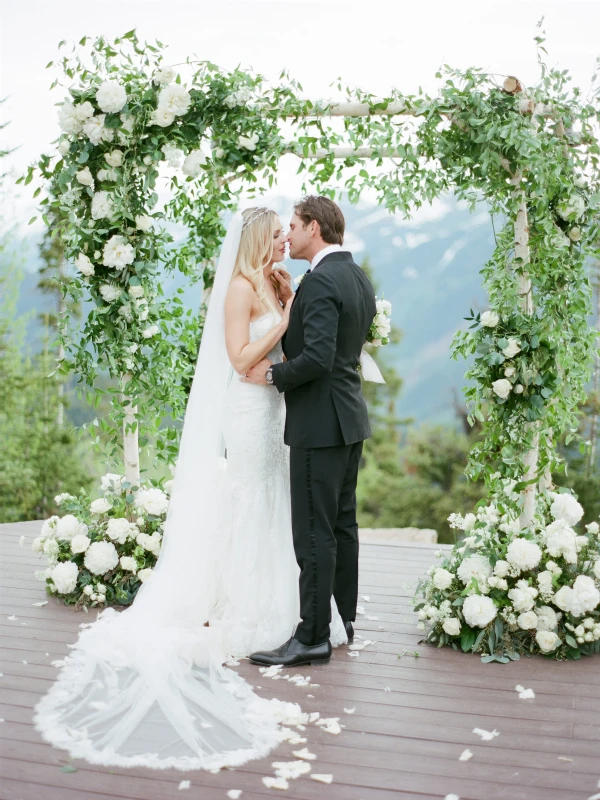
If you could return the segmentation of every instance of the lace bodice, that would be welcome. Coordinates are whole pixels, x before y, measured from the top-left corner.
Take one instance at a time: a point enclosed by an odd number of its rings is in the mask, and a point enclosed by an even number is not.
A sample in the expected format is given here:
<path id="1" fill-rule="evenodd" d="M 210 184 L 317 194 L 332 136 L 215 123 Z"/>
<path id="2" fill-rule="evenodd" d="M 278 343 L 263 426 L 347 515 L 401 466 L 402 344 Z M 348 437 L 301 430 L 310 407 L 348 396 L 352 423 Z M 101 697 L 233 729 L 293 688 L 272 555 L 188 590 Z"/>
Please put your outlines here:
<path id="1" fill-rule="evenodd" d="M 255 342 L 266 334 L 281 320 L 281 316 L 275 312 L 270 312 L 260 317 L 250 321 L 249 328 L 250 337 L 250 342 Z M 278 341 L 274 347 L 266 356 L 272 363 L 281 363 L 283 360 L 283 353 L 281 341 Z"/>

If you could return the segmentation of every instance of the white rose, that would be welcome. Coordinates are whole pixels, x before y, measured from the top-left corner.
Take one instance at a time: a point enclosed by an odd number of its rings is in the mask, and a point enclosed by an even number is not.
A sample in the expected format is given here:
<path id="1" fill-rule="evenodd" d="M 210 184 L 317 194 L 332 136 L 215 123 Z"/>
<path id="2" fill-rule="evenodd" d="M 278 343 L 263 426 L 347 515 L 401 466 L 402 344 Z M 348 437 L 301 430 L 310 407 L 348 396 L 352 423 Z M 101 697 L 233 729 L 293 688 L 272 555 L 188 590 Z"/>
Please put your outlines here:
<path id="1" fill-rule="evenodd" d="M 105 180 L 116 181 L 118 176 L 118 175 L 116 170 L 112 168 L 108 169 L 100 169 L 97 173 L 97 177 L 98 181 L 107 181 Z"/>
<path id="2" fill-rule="evenodd" d="M 153 223 L 153 219 L 147 215 L 139 215 L 135 217 L 135 224 L 137 229 L 146 232 L 152 229 Z"/>
<path id="3" fill-rule="evenodd" d="M 471 531 L 474 527 L 477 521 L 477 517 L 473 513 L 469 513 L 465 515 L 463 525 L 463 530 L 467 532 Z"/>
<path id="4" fill-rule="evenodd" d="M 542 653 L 547 653 L 551 652 L 557 648 L 561 641 L 557 634 L 549 631 L 543 631 L 537 631 L 536 637 L 535 637 Z"/>
<path id="5" fill-rule="evenodd" d="M 259 136 L 257 133 L 253 133 L 249 137 L 241 135 L 238 138 L 238 147 L 245 149 L 249 151 L 256 151 L 256 146 L 259 140 Z"/>
<path id="6" fill-rule="evenodd" d="M 166 110 L 177 116 L 182 116 L 188 112 L 191 102 L 191 97 L 188 91 L 184 87 L 179 84 L 172 84 L 165 87 L 159 92 L 158 101 L 158 110 L 162 111 Z"/>
<path id="7" fill-rule="evenodd" d="M 140 570 L 138 573 L 138 577 L 141 581 L 143 583 L 149 579 L 152 575 L 153 573 L 153 569 L 151 568 L 147 568 Z"/>
<path id="8" fill-rule="evenodd" d="M 547 552 L 553 557 L 557 557 L 562 556 L 568 563 L 577 564 L 577 556 L 576 535 L 573 529 L 569 527 L 568 523 L 562 519 L 558 519 L 546 527 L 544 532 L 544 536 Z"/>
<path id="9" fill-rule="evenodd" d="M 129 303 L 127 303 L 120 306 L 118 310 L 118 314 L 122 316 L 129 321 L 133 320 L 132 319 L 131 307 Z"/>
<path id="10" fill-rule="evenodd" d="M 586 207 L 584 199 L 579 194 L 575 194 L 570 197 L 568 201 L 560 205 L 557 210 L 560 217 L 566 221 L 575 219 L 579 219 L 585 214 Z"/>
<path id="11" fill-rule="evenodd" d="M 531 570 L 538 566 L 542 556 L 542 552 L 540 547 L 536 543 L 524 538 L 516 538 L 508 545 L 507 552 L 507 561 L 523 570 Z"/>
<path id="12" fill-rule="evenodd" d="M 147 339 L 151 338 L 157 334 L 159 333 L 159 329 L 157 325 L 153 325 L 146 329 L 142 332 L 142 336 Z"/>
<path id="13" fill-rule="evenodd" d="M 167 480 L 164 484 L 164 489 L 166 493 L 171 494 L 173 485 L 174 483 L 173 479 L 169 479 L 171 480 Z"/>
<path id="14" fill-rule="evenodd" d="M 470 595 L 465 600 L 462 609 L 463 616 L 467 624 L 471 627 L 476 627 L 485 628 L 497 615 L 497 609 L 492 599 L 486 596 L 474 595 Z"/>
<path id="15" fill-rule="evenodd" d="M 378 313 L 391 314 L 392 306 L 390 302 L 386 300 L 382 299 L 376 301 L 376 309 Z"/>
<path id="16" fill-rule="evenodd" d="M 85 101 L 85 102 L 74 106 L 74 113 L 77 119 L 82 123 L 83 123 L 94 115 L 94 109 L 92 105 L 89 101 Z"/>
<path id="17" fill-rule="evenodd" d="M 101 488 L 106 494 L 106 492 L 118 495 L 122 493 L 123 489 L 121 484 L 125 477 L 121 475 L 112 473 L 108 473 L 101 477 Z"/>
<path id="18" fill-rule="evenodd" d="M 460 635 L 461 629 L 461 624 L 458 618 L 452 617 L 445 620 L 442 625 L 443 629 L 448 635 L 452 636 L 456 636 Z"/>
<path id="19" fill-rule="evenodd" d="M 558 624 L 558 618 L 556 612 L 549 606 L 543 606 L 537 609 L 536 608 L 537 619 L 537 631 L 547 631 L 555 629 Z"/>
<path id="20" fill-rule="evenodd" d="M 518 340 L 514 338 L 509 338 L 508 341 L 509 343 L 506 348 L 502 350 L 502 352 L 506 358 L 512 358 L 520 352 L 521 352 L 520 344 Z"/>
<path id="21" fill-rule="evenodd" d="M 79 570 L 75 563 L 70 561 L 58 563 L 51 571 L 50 577 L 57 591 L 61 594 L 70 594 L 76 587 Z"/>
<path id="22" fill-rule="evenodd" d="M 83 592 L 86 596 L 91 596 L 94 592 L 92 585 L 89 584 L 84 587 Z"/>
<path id="23" fill-rule="evenodd" d="M 203 151 L 198 149 L 191 152 L 185 159 L 182 166 L 182 170 L 184 174 L 192 177 L 196 177 L 200 175 L 202 171 L 202 166 L 206 163 L 207 158 Z"/>
<path id="24" fill-rule="evenodd" d="M 60 518 L 56 515 L 54 515 L 44 521 L 41 531 L 41 536 L 44 538 L 56 535 L 56 527 L 57 523 Z"/>
<path id="25" fill-rule="evenodd" d="M 86 167 L 76 173 L 75 177 L 79 183 L 85 186 L 93 186 L 94 180 L 91 172 L 90 171 L 89 167 Z"/>
<path id="26" fill-rule="evenodd" d="M 520 628 L 524 630 L 536 629 L 538 622 L 538 618 L 535 611 L 529 611 L 519 615 L 517 619 L 517 623 Z"/>
<path id="27" fill-rule="evenodd" d="M 91 205 L 91 213 L 94 220 L 105 218 L 110 218 L 113 214 L 114 208 L 110 198 L 110 194 L 105 191 L 94 192 Z"/>
<path id="28" fill-rule="evenodd" d="M 151 535 L 140 533 L 136 538 L 137 544 L 158 557 L 161 547 L 161 538 L 159 534 L 155 533 Z"/>
<path id="29" fill-rule="evenodd" d="M 86 551 L 89 546 L 91 542 L 90 538 L 87 535 L 79 534 L 74 536 L 71 542 L 71 550 L 73 554 L 81 553 Z"/>
<path id="30" fill-rule="evenodd" d="M 112 80 L 108 80 L 103 82 L 96 93 L 96 100 L 101 110 L 106 113 L 115 113 L 120 112 L 127 102 L 127 95 L 125 89 L 116 81 Z"/>
<path id="31" fill-rule="evenodd" d="M 524 581 L 519 581 L 516 588 L 511 589 L 508 593 L 509 600 L 511 600 L 516 611 L 521 613 L 529 611 L 533 609 L 535 602 L 535 598 L 538 594 L 538 590 L 528 586 Z"/>
<path id="32" fill-rule="evenodd" d="M 122 556 L 120 559 L 120 565 L 123 570 L 134 573 L 134 575 L 137 571 L 137 563 L 134 557 Z"/>
<path id="33" fill-rule="evenodd" d="M 447 570 L 443 568 L 439 568 L 435 570 L 433 577 L 433 583 L 436 588 L 440 590 L 444 590 L 448 588 L 451 584 L 454 578 L 453 574 Z"/>
<path id="34" fill-rule="evenodd" d="M 62 131 L 69 134 L 78 133 L 82 130 L 82 121 L 75 112 L 75 107 L 71 101 L 66 101 L 59 107 L 58 118 L 59 125 Z"/>
<path id="35" fill-rule="evenodd" d="M 514 393 L 518 395 L 522 394 L 524 392 L 524 388 L 522 384 L 516 384 L 514 387 Z"/>
<path id="36" fill-rule="evenodd" d="M 586 524 L 586 529 L 589 533 L 593 535 L 597 535 L 600 531 L 600 527 L 598 523 L 594 521 L 587 525 Z"/>
<path id="37" fill-rule="evenodd" d="M 214 156 L 218 159 L 222 159 L 225 155 L 225 150 L 221 148 L 217 148 L 214 152 Z"/>
<path id="38" fill-rule="evenodd" d="M 514 377 L 516 373 L 516 369 L 514 367 L 510 366 L 504 370 L 504 373 L 507 378 Z"/>
<path id="39" fill-rule="evenodd" d="M 155 85 L 164 84 L 162 85 L 170 84 L 175 78 L 177 74 L 175 68 L 171 66 L 164 65 L 153 75 L 153 81 Z"/>
<path id="40" fill-rule="evenodd" d="M 553 580 L 553 576 L 552 572 L 548 570 L 543 571 L 538 573 L 537 577 L 537 581 L 540 587 L 540 590 L 545 594 L 550 594 L 552 591 Z"/>
<path id="41" fill-rule="evenodd" d="M 124 291 L 119 287 L 112 284 L 101 284 L 99 288 L 100 293 L 106 302 L 112 302 L 120 298 Z"/>
<path id="42" fill-rule="evenodd" d="M 111 503 L 104 498 L 100 498 L 91 502 L 90 509 L 91 512 L 97 514 L 102 514 L 108 512 L 112 507 Z"/>
<path id="43" fill-rule="evenodd" d="M 498 314 L 494 311 L 488 310 L 481 314 L 480 321 L 483 326 L 491 328 L 495 327 L 499 324 L 500 318 Z"/>
<path id="44" fill-rule="evenodd" d="M 129 295 L 136 299 L 142 298 L 144 294 L 144 290 L 143 286 L 139 285 L 130 285 L 128 291 Z"/>
<path id="45" fill-rule="evenodd" d="M 512 385 L 509 380 L 505 379 L 500 379 L 493 382 L 492 386 L 494 393 L 502 399 L 506 399 L 512 391 Z"/>
<path id="46" fill-rule="evenodd" d="M 32 545 L 32 549 L 34 553 L 39 553 L 43 552 L 44 540 L 40 535 L 33 540 Z"/>
<path id="47" fill-rule="evenodd" d="M 123 162 L 123 153 L 120 149 L 116 149 L 108 153 L 104 153 L 104 158 L 110 167 L 118 167 L 122 166 Z"/>
<path id="48" fill-rule="evenodd" d="M 581 520 L 584 513 L 583 509 L 579 502 L 570 494 L 565 493 L 556 495 L 550 509 L 551 514 L 555 520 L 563 520 L 567 525 L 572 526 Z"/>
<path id="49" fill-rule="evenodd" d="M 69 153 L 70 149 L 70 142 L 66 139 L 61 139 L 58 145 L 57 149 L 60 155 L 64 157 Z"/>
<path id="50" fill-rule="evenodd" d="M 469 584 L 473 577 L 479 582 L 488 578 L 492 573 L 492 568 L 488 559 L 480 555 L 473 555 L 464 559 L 457 570 L 457 574 L 460 579 L 465 585 Z"/>
<path id="51" fill-rule="evenodd" d="M 69 500 L 75 500 L 76 498 L 68 493 L 63 493 L 55 496 L 54 500 L 56 505 L 59 506 L 63 503 Z"/>
<path id="52" fill-rule="evenodd" d="M 102 114 L 93 117 L 86 121 L 83 126 L 83 131 L 88 137 L 91 143 L 97 145 L 102 141 L 111 141 L 114 137 L 114 131 L 105 127 L 104 124 L 106 115 Z"/>
<path id="53" fill-rule="evenodd" d="M 572 242 L 576 242 L 580 241 L 582 237 L 582 232 L 579 227 L 575 226 L 569 230 L 568 235 Z"/>
<path id="54" fill-rule="evenodd" d="M 87 533 L 87 526 L 79 521 L 74 515 L 69 514 L 59 519 L 56 525 L 56 534 L 58 539 L 66 541 L 71 541 L 75 535 Z"/>
<path id="55" fill-rule="evenodd" d="M 174 113 L 165 108 L 157 108 L 151 115 L 149 121 L 149 125 L 156 125 L 162 127 L 167 127 L 173 123 L 175 119 Z"/>
<path id="56" fill-rule="evenodd" d="M 168 498 L 163 491 L 157 488 L 149 488 L 139 492 L 135 500 L 135 507 L 154 516 L 161 516 L 167 512 L 169 502 Z"/>
<path id="57" fill-rule="evenodd" d="M 77 268 L 83 275 L 87 276 L 91 276 L 95 274 L 95 270 L 93 265 L 88 257 L 84 253 L 79 253 L 74 263 Z"/>
<path id="58" fill-rule="evenodd" d="M 103 575 L 115 567 L 119 562 L 117 550 L 112 542 L 98 541 L 91 544 L 87 550 L 84 559 L 84 563 L 87 569 L 92 573 L 96 575 Z"/>
<path id="59" fill-rule="evenodd" d="M 125 267 L 133 263 L 135 259 L 135 251 L 131 244 L 126 242 L 125 238 L 119 235 L 113 235 L 105 245 L 103 249 L 103 263 L 105 266 L 112 267 L 119 271 Z"/>

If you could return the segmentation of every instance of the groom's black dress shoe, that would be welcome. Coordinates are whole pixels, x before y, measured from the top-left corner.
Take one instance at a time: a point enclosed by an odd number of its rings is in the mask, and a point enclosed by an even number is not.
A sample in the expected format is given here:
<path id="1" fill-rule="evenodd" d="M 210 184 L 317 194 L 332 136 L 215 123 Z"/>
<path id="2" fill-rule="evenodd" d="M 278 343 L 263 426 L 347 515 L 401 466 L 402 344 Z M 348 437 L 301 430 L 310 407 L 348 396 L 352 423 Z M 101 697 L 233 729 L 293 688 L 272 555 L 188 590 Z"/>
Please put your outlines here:
<path id="1" fill-rule="evenodd" d="M 349 621 L 343 624 L 345 624 L 345 629 L 347 636 L 348 640 L 347 644 L 352 644 L 354 640 L 354 631 L 353 627 L 352 622 Z"/>
<path id="2" fill-rule="evenodd" d="M 318 645 L 310 646 L 304 644 L 292 636 L 288 641 L 278 648 L 271 651 L 262 651 L 253 653 L 249 657 L 250 662 L 263 666 L 281 665 L 285 666 L 320 665 L 327 665 L 330 661 L 332 649 L 329 640 Z"/>

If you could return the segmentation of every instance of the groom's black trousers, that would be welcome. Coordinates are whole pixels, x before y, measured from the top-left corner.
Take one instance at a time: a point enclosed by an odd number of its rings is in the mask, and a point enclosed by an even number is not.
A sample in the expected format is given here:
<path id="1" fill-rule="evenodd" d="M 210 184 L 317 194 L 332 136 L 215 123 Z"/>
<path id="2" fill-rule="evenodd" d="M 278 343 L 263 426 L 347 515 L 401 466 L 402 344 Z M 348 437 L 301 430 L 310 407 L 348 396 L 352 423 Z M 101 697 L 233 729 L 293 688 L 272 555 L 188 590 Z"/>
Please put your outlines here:
<path id="1" fill-rule="evenodd" d="M 331 595 L 335 598 L 339 612 L 344 622 L 355 620 L 358 591 L 358 527 L 356 517 L 356 488 L 359 464 L 363 445 L 362 441 L 354 444 L 319 448 L 290 448 L 291 505 L 294 548 L 300 571 L 300 611 L 301 621 L 294 636 L 306 645 L 320 644 L 329 638 L 331 617 Z"/>

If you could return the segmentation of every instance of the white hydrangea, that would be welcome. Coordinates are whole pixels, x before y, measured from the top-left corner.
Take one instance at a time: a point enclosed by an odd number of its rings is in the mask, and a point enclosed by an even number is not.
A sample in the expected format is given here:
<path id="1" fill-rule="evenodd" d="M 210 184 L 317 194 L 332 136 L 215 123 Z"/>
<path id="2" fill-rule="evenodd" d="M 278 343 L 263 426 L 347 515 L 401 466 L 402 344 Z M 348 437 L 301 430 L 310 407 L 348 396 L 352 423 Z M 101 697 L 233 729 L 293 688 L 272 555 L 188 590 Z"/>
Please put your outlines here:
<path id="1" fill-rule="evenodd" d="M 51 516 L 51 517 L 44 521 L 41 531 L 41 537 L 43 538 L 52 537 L 56 536 L 56 526 L 60 518 L 56 515 Z"/>
<path id="2" fill-rule="evenodd" d="M 489 525 L 493 525 L 497 524 L 500 518 L 500 515 L 495 505 L 491 503 L 489 506 L 479 509 L 477 513 L 477 519 Z"/>
<path id="3" fill-rule="evenodd" d="M 517 619 L 517 624 L 521 629 L 526 630 L 536 629 L 538 622 L 538 618 L 534 610 L 526 612 L 520 614 Z"/>
<path id="4" fill-rule="evenodd" d="M 541 630 L 542 631 L 537 631 L 535 638 L 542 653 L 548 653 L 553 651 L 560 645 L 561 641 L 557 634 L 553 632 Z"/>
<path id="5" fill-rule="evenodd" d="M 548 553 L 554 558 L 562 556 L 568 563 L 577 564 L 577 555 L 576 534 L 566 521 L 562 519 L 557 519 L 546 528 L 543 535 Z"/>
<path id="6" fill-rule="evenodd" d="M 99 290 L 101 295 L 106 302 L 112 302 L 120 298 L 123 294 L 123 290 L 119 287 L 113 284 L 109 284 L 105 283 L 100 285 Z"/>
<path id="7" fill-rule="evenodd" d="M 99 191 L 94 193 L 91 205 L 91 214 L 93 219 L 95 220 L 112 217 L 115 210 L 108 191 Z"/>
<path id="8" fill-rule="evenodd" d="M 98 541 L 91 544 L 85 553 L 84 564 L 89 571 L 96 575 L 103 575 L 115 567 L 119 562 L 117 550 L 112 542 Z"/>
<path id="9" fill-rule="evenodd" d="M 141 570 L 140 570 L 137 575 L 138 577 L 141 581 L 143 583 L 149 579 L 152 575 L 153 573 L 153 569 L 151 568 L 146 568 Z"/>
<path id="10" fill-rule="evenodd" d="M 224 103 L 228 108 L 233 108 L 236 106 L 246 105 L 251 98 L 251 93 L 248 87 L 244 87 L 232 93 L 225 98 Z"/>
<path id="11" fill-rule="evenodd" d="M 451 617 L 443 621 L 442 628 L 447 634 L 451 636 L 456 636 L 460 635 L 461 629 L 461 625 L 460 620 L 455 617 Z"/>
<path id="12" fill-rule="evenodd" d="M 101 110 L 106 113 L 116 113 L 121 111 L 127 102 L 127 94 L 124 87 L 114 80 L 107 80 L 102 83 L 96 93 L 96 100 Z"/>
<path id="13" fill-rule="evenodd" d="M 454 578 L 453 574 L 447 570 L 443 568 L 439 568 L 434 571 L 433 577 L 433 583 L 436 588 L 440 590 L 444 590 L 448 588 L 451 584 Z"/>
<path id="14" fill-rule="evenodd" d="M 158 111 L 170 111 L 174 116 L 182 116 L 186 114 L 191 104 L 191 97 L 188 91 L 184 87 L 179 84 L 171 84 L 166 86 L 160 91 L 158 99 Z"/>
<path id="15" fill-rule="evenodd" d="M 156 71 L 153 77 L 153 81 L 155 85 L 166 85 L 171 83 L 175 78 L 177 74 L 175 68 L 171 66 L 164 65 Z"/>
<path id="16" fill-rule="evenodd" d="M 124 518 L 111 518 L 108 522 L 106 533 L 111 540 L 116 541 L 120 544 L 124 544 L 129 537 L 133 538 L 138 534 L 138 530 L 136 526 Z"/>
<path id="17" fill-rule="evenodd" d="M 77 181 L 81 184 L 85 186 L 93 186 L 94 182 L 93 176 L 88 166 L 86 166 L 75 174 Z"/>
<path id="18" fill-rule="evenodd" d="M 491 310 L 487 310 L 481 314 L 480 319 L 482 326 L 492 328 L 496 327 L 500 321 L 500 316 L 496 312 Z"/>
<path id="19" fill-rule="evenodd" d="M 84 253 L 79 253 L 74 263 L 77 268 L 83 275 L 87 276 L 91 276 L 95 274 L 95 270 L 93 265 L 89 258 Z"/>
<path id="20" fill-rule="evenodd" d="M 88 529 L 86 525 L 82 523 L 73 515 L 69 514 L 59 519 L 56 524 L 56 535 L 58 539 L 65 541 L 71 541 L 73 537 L 79 534 L 87 534 Z"/>
<path id="21" fill-rule="evenodd" d="M 585 202 L 582 196 L 578 194 L 573 194 L 568 201 L 558 206 L 557 211 L 560 217 L 566 221 L 579 219 L 584 215 L 586 208 Z"/>
<path id="22" fill-rule="evenodd" d="M 74 562 L 66 561 L 58 564 L 51 570 L 50 577 L 57 591 L 61 594 L 69 594 L 75 589 L 77 582 L 79 571 L 78 567 Z"/>
<path id="23" fill-rule="evenodd" d="M 528 585 L 526 581 L 520 579 L 515 587 L 508 592 L 508 598 L 512 601 L 515 611 L 522 613 L 532 610 L 535 603 L 535 599 L 539 593 L 537 589 Z"/>
<path id="24" fill-rule="evenodd" d="M 120 565 L 123 570 L 136 574 L 138 566 L 135 558 L 126 556 L 122 556 L 120 559 Z"/>
<path id="25" fill-rule="evenodd" d="M 125 238 L 119 235 L 113 235 L 104 246 L 103 251 L 103 265 L 114 268 L 118 271 L 133 263 L 135 259 L 135 251 L 131 244 L 126 241 Z"/>
<path id="26" fill-rule="evenodd" d="M 524 538 L 517 538 L 512 540 L 508 546 L 506 558 L 509 563 L 513 564 L 523 571 L 535 569 L 539 564 L 542 557 L 542 552 L 540 547 L 534 542 Z"/>
<path id="27" fill-rule="evenodd" d="M 135 224 L 137 229 L 143 232 L 147 232 L 152 229 L 153 224 L 153 220 L 150 216 L 146 215 L 139 215 L 135 217 Z"/>
<path id="28" fill-rule="evenodd" d="M 46 539 L 43 545 L 43 550 L 44 554 L 48 556 L 49 560 L 55 562 L 58 555 L 60 548 L 57 539 L 50 538 Z"/>
<path id="29" fill-rule="evenodd" d="M 485 628 L 497 615 L 497 608 L 491 598 L 479 595 L 470 595 L 465 600 L 462 608 L 462 612 L 466 622 L 471 627 L 476 627 Z"/>
<path id="30" fill-rule="evenodd" d="M 598 535 L 600 532 L 600 527 L 598 523 L 599 522 L 594 521 L 586 525 L 586 529 L 590 534 L 594 535 Z"/>
<path id="31" fill-rule="evenodd" d="M 90 511 L 95 514 L 102 514 L 110 511 L 112 507 L 111 503 L 104 498 L 100 498 L 93 501 L 90 505 Z"/>
<path id="32" fill-rule="evenodd" d="M 86 535 L 78 534 L 71 539 L 71 550 L 73 554 L 78 554 L 86 551 L 88 548 L 91 542 L 90 538 Z"/>
<path id="33" fill-rule="evenodd" d="M 157 556 L 158 556 L 161 546 L 161 538 L 159 534 L 155 533 L 151 535 L 143 533 L 139 533 L 136 539 L 137 544 Z"/>
<path id="34" fill-rule="evenodd" d="M 554 630 L 558 624 L 558 616 L 554 610 L 549 606 L 542 606 L 536 609 L 537 619 L 537 631 L 547 631 Z"/>
<path id="35" fill-rule="evenodd" d="M 123 162 L 123 151 L 118 149 L 114 149 L 109 153 L 104 153 L 104 158 L 107 163 L 110 167 L 118 167 L 122 166 Z"/>
<path id="36" fill-rule="evenodd" d="M 550 509 L 550 512 L 555 520 L 561 520 L 569 526 L 573 526 L 581 520 L 584 514 L 584 511 L 580 503 L 571 494 L 565 493 L 554 495 L 554 499 Z"/>
<path id="37" fill-rule="evenodd" d="M 465 558 L 457 569 L 457 575 L 466 587 L 471 581 L 474 577 L 479 583 L 483 580 L 485 581 L 492 573 L 492 567 L 488 559 L 484 556 L 476 554 Z"/>
<path id="38" fill-rule="evenodd" d="M 564 586 L 554 595 L 553 601 L 556 606 L 576 617 L 582 616 L 586 613 L 594 610 L 600 602 L 600 592 L 596 587 L 592 578 L 584 575 L 579 575 L 575 580 L 572 587 Z"/>
<path id="39" fill-rule="evenodd" d="M 168 508 L 169 501 L 168 498 L 162 490 L 153 487 L 139 492 L 135 500 L 135 507 L 144 512 L 156 516 L 161 516 L 165 514 Z"/>
<path id="40" fill-rule="evenodd" d="M 168 166 L 174 168 L 179 168 L 184 157 L 184 152 L 171 143 L 166 143 L 161 148 Z"/>
<path id="41" fill-rule="evenodd" d="M 82 129 L 82 121 L 75 112 L 74 104 L 66 99 L 60 107 L 58 113 L 58 120 L 60 128 L 64 133 L 71 134 L 79 133 Z"/>
<path id="42" fill-rule="evenodd" d="M 207 162 L 207 157 L 203 151 L 198 148 L 187 155 L 182 166 L 182 171 L 186 176 L 197 177 L 202 173 L 202 166 Z"/>
<path id="43" fill-rule="evenodd" d="M 122 494 L 123 490 L 122 485 L 122 481 L 126 478 L 121 474 L 108 473 L 101 477 L 101 489 L 106 493 L 118 495 Z"/>

